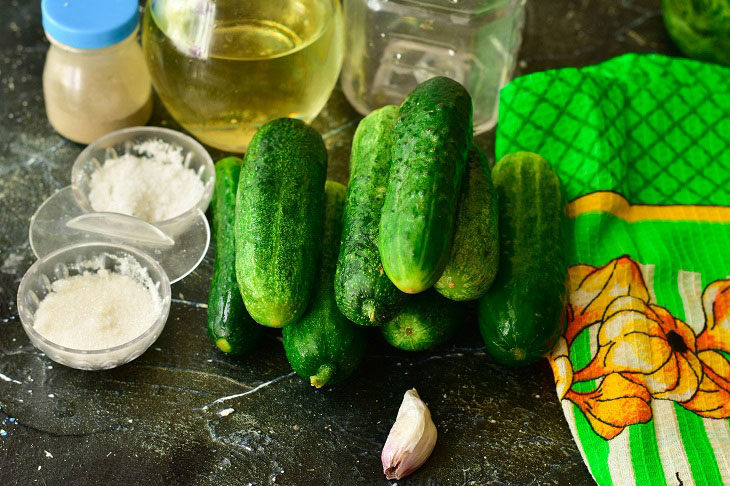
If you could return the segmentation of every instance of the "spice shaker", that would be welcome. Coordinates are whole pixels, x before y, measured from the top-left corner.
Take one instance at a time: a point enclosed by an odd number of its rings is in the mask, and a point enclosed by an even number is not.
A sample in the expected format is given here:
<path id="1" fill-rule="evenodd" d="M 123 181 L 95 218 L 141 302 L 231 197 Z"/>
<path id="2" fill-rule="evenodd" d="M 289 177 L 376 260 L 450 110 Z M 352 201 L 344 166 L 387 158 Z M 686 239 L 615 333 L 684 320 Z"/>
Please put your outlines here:
<path id="1" fill-rule="evenodd" d="M 44 30 L 51 44 L 47 54 L 43 76 L 43 87 L 47 116 L 54 129 L 63 136 L 76 142 L 89 143 L 106 134 L 127 127 L 145 125 L 152 112 L 152 93 L 151 82 L 140 44 L 137 40 L 139 13 L 138 0 L 42 0 L 42 19 Z"/>
<path id="2" fill-rule="evenodd" d="M 478 134 L 493 127 L 497 119 L 499 90 L 510 80 L 521 41 L 525 0 L 346 0 L 345 4 L 346 34 L 346 53 L 341 78 L 344 93 L 352 105 L 363 114 L 388 104 L 399 104 L 411 90 L 421 83 L 435 76 L 447 76 L 463 84 L 470 93 L 474 104 L 474 129 Z"/>

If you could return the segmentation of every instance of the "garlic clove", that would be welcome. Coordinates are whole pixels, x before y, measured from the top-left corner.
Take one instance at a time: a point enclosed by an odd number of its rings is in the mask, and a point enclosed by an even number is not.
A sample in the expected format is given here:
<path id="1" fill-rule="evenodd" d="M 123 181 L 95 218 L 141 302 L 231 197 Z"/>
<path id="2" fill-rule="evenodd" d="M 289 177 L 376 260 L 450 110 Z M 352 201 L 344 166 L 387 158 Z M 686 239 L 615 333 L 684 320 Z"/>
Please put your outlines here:
<path id="1" fill-rule="evenodd" d="M 416 389 L 411 389 L 406 392 L 398 412 L 396 420 L 390 431 L 381 455 L 383 471 L 387 479 L 400 479 L 410 474 L 416 470 L 427 460 L 434 448 L 437 437 L 437 431 L 428 408 L 418 395 Z"/>

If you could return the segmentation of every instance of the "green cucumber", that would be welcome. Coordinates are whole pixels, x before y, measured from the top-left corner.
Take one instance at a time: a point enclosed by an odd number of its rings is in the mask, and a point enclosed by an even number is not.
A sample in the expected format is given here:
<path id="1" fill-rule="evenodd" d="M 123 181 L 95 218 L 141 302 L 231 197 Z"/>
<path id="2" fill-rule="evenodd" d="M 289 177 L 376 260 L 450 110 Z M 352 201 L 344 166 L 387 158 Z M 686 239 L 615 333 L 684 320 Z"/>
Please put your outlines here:
<path id="1" fill-rule="evenodd" d="M 225 353 L 236 355 L 245 354 L 257 344 L 263 332 L 263 328 L 252 319 L 246 310 L 236 281 L 235 264 L 235 240 L 233 231 L 235 215 L 236 195 L 242 160 L 236 157 L 226 157 L 215 164 L 215 175 L 214 196 L 211 203 L 211 209 L 215 254 L 212 279 L 208 302 L 207 319 L 208 334 L 215 345 Z"/>
<path id="2" fill-rule="evenodd" d="M 236 273 L 243 300 L 250 315 L 260 324 L 272 327 L 283 327 L 299 319 L 305 310 L 310 298 L 320 248 L 324 187 L 327 165 L 327 152 L 321 136 L 312 128 L 300 120 L 283 118 L 269 122 L 261 127 L 254 136 L 245 155 L 238 189 L 235 224 L 236 244 Z"/>
<path id="3" fill-rule="evenodd" d="M 283 343 L 287 357 L 294 371 L 305 379 L 309 379 L 312 386 L 320 388 L 326 384 L 335 384 L 344 380 L 355 370 L 363 358 L 367 339 L 366 328 L 357 325 L 347 319 L 338 309 L 334 294 L 334 280 L 340 243 L 344 202 L 347 192 L 343 185 L 333 181 L 327 181 L 325 192 L 325 210 L 322 240 L 322 249 L 315 289 L 309 309 L 300 320 L 284 328 L 282 332 Z"/>
<path id="4" fill-rule="evenodd" d="M 567 267 L 565 251 L 568 243 L 568 230 L 565 197 L 556 173 L 545 159 L 536 154 L 522 152 L 508 155 L 501 159 L 491 174 L 498 194 L 499 206 L 500 260 L 496 281 L 479 303 L 479 325 L 487 350 L 500 362 L 506 364 L 527 364 L 535 361 L 551 350 L 562 331 L 565 304 Z"/>
<path id="5" fill-rule="evenodd" d="M 472 103 L 468 92 L 457 82 L 445 77 L 435 77 L 421 84 L 406 98 L 400 108 L 399 117 L 393 129 L 392 146 L 392 162 L 379 229 L 378 246 L 385 273 L 398 288 L 407 293 L 418 293 L 432 286 L 440 277 L 449 259 L 460 186 L 472 137 Z"/>
<path id="6" fill-rule="evenodd" d="M 419 351 L 429 349 L 444 343 L 453 335 L 463 321 L 465 313 L 465 304 L 446 299 L 433 290 L 429 290 L 409 299 L 397 316 L 383 326 L 381 331 L 386 341 L 396 348 L 408 351 Z"/>
<path id="7" fill-rule="evenodd" d="M 433 287 L 443 296 L 456 301 L 476 300 L 485 294 L 496 276 L 499 259 L 497 197 L 490 175 L 487 158 L 477 146 L 473 145 L 469 153 L 467 170 L 463 179 L 457 214 L 454 238 L 449 261 L 440 278 Z"/>
<path id="8" fill-rule="evenodd" d="M 384 272 L 378 251 L 377 242 L 378 229 L 390 167 L 390 136 L 398 114 L 398 106 L 386 106 L 371 113 L 361 121 L 354 136 L 350 161 L 350 176 L 344 213 L 343 233 L 335 280 L 335 294 L 338 307 L 346 317 L 358 324 L 365 325 L 379 325 L 394 317 L 406 296 L 396 288 Z"/>

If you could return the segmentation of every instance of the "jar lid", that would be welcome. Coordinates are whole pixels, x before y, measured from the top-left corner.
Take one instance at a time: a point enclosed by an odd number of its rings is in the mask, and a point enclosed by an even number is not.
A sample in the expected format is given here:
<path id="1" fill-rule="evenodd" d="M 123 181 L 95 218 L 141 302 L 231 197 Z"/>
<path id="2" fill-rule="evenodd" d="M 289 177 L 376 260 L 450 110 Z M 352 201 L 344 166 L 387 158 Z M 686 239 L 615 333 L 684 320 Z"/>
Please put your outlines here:
<path id="1" fill-rule="evenodd" d="M 138 6 L 138 0 L 42 0 L 42 21 L 45 32 L 50 38 L 59 43 L 73 48 L 84 49 L 98 49 L 108 47 L 118 43 L 130 36 L 136 29 L 139 21 Z"/>

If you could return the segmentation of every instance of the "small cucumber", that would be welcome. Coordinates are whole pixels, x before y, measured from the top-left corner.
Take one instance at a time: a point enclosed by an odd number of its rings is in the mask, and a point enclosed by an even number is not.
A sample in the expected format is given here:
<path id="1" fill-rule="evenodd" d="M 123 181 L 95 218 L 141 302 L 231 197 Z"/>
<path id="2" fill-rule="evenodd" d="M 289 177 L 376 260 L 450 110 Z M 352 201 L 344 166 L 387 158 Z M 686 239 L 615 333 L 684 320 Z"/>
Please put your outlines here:
<path id="1" fill-rule="evenodd" d="M 397 287 L 407 293 L 418 293 L 431 287 L 440 277 L 448 261 L 451 247 L 460 185 L 473 135 L 471 98 L 462 85 L 448 78 L 436 77 L 421 84 L 405 99 L 399 110 L 399 117 L 393 129 L 392 146 L 392 162 L 379 229 L 378 247 L 385 272 Z"/>
<path id="2" fill-rule="evenodd" d="M 254 136 L 244 159 L 238 190 L 235 223 L 236 245 L 236 273 L 243 300 L 250 315 L 260 324 L 272 327 L 282 327 L 297 320 L 305 310 L 310 298 L 320 246 L 323 209 L 323 196 L 327 164 L 327 151 L 320 135 L 301 120 L 282 118 L 270 122 L 261 127 Z"/>
<path id="3" fill-rule="evenodd" d="M 341 235 L 343 209 L 346 192 L 344 185 L 327 180 L 325 194 L 325 210 L 322 249 L 315 290 L 308 310 L 300 320 L 284 328 L 282 332 L 283 343 L 287 357 L 294 371 L 305 379 L 309 379 L 313 386 L 320 388 L 326 384 L 335 384 L 347 378 L 357 367 L 363 358 L 367 339 L 366 328 L 357 325 L 347 319 L 339 310 L 335 302 L 334 289 L 334 279 Z"/>
<path id="4" fill-rule="evenodd" d="M 378 251 L 377 242 L 378 229 L 390 167 L 390 136 L 398 114 L 398 106 L 386 106 L 371 113 L 360 122 L 354 137 L 350 161 L 350 176 L 344 213 L 343 233 L 335 280 L 335 294 L 338 307 L 346 317 L 358 324 L 365 325 L 380 325 L 394 316 L 406 296 L 396 288 L 384 272 Z"/>
<path id="5" fill-rule="evenodd" d="M 227 157 L 215 164 L 215 178 L 214 195 L 211 206 L 213 233 L 215 252 L 212 281 L 208 300 L 207 321 L 208 333 L 214 344 L 223 352 L 236 355 L 247 353 L 257 344 L 264 329 L 252 319 L 246 310 L 236 281 L 235 266 L 235 243 L 233 230 L 235 214 L 236 194 L 242 160 L 235 157 Z"/>
<path id="6" fill-rule="evenodd" d="M 491 173 L 498 195 L 499 207 L 500 261 L 497 276 L 493 285 L 479 303 L 479 326 L 488 351 L 499 361 L 505 364 L 527 364 L 535 361 L 552 349 L 562 330 L 566 293 L 565 285 L 567 270 L 565 250 L 568 240 L 568 232 L 565 197 L 556 173 L 545 159 L 536 154 L 522 152 L 508 155 L 502 158 Z"/>
<path id="7" fill-rule="evenodd" d="M 467 170 L 462 185 L 458 208 L 454 238 L 449 261 L 443 273 L 434 286 L 437 291 L 443 296 L 456 301 L 476 300 L 485 294 L 496 276 L 499 260 L 497 197 L 490 175 L 487 158 L 477 146 L 473 145 L 469 153 Z"/>
<path id="8" fill-rule="evenodd" d="M 444 343 L 451 337 L 462 323 L 465 315 L 465 304 L 444 298 L 435 291 L 429 290 L 409 299 L 398 315 L 380 329 L 386 341 L 396 348 L 408 351 L 419 351 L 429 349 Z"/>

